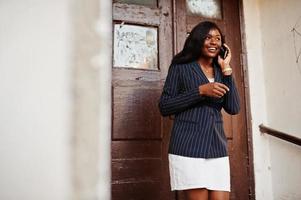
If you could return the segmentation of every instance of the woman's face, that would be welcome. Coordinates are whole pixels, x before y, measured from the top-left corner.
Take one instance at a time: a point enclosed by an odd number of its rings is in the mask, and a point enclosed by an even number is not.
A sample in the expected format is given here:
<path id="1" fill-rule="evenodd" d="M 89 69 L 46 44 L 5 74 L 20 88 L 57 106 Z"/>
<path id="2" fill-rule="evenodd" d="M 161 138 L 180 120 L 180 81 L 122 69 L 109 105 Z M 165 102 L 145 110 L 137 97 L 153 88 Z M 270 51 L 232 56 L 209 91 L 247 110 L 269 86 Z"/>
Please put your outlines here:
<path id="1" fill-rule="evenodd" d="M 213 58 L 217 56 L 220 50 L 222 43 L 221 35 L 219 31 L 217 29 L 213 29 L 211 30 L 210 30 L 204 41 L 204 44 L 201 50 L 202 52 L 202 56 L 209 58 Z"/>

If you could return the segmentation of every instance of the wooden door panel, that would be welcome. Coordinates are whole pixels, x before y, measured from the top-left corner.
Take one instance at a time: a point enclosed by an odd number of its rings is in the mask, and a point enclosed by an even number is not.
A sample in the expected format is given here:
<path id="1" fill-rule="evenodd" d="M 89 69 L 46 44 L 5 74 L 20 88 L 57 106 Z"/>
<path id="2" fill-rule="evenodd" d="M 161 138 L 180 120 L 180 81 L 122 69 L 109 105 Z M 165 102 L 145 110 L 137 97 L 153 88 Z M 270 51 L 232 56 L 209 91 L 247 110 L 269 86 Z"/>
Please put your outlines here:
<path id="1" fill-rule="evenodd" d="M 114 3 L 113 6 L 113 17 L 114 21 L 124 21 L 129 23 L 132 22 L 136 24 L 140 24 L 149 25 L 159 26 L 160 24 L 161 9 L 157 8 L 153 8 L 139 5 L 124 4 L 118 3 Z"/>
<path id="2" fill-rule="evenodd" d="M 112 179 L 113 183 L 118 182 L 118 183 L 125 182 L 123 183 L 132 182 L 141 182 L 139 183 L 143 184 L 146 182 L 150 182 L 154 181 L 156 182 L 160 182 L 161 172 L 157 169 L 161 169 L 161 159 L 159 158 L 144 158 L 140 159 L 114 159 L 112 162 L 113 166 L 112 170 L 112 174 L 114 175 Z"/>
<path id="3" fill-rule="evenodd" d="M 122 141 L 112 141 L 112 150 L 111 155 L 112 153 L 112 158 L 117 159 L 126 159 L 135 158 L 133 159 L 142 158 L 160 158 L 161 156 L 162 149 L 161 142 L 160 140 L 151 140 L 153 141 L 145 140 L 132 140 L 126 141 L 120 140 Z"/>
<path id="4" fill-rule="evenodd" d="M 160 182 L 148 182 L 143 184 L 139 183 L 133 183 L 117 184 L 113 184 L 112 187 L 112 198 L 114 199 L 127 200 L 153 200 L 162 199 L 164 198 L 160 198 L 160 193 L 153 192 L 156 191 L 160 191 L 161 187 L 161 186 Z"/>
<path id="5" fill-rule="evenodd" d="M 114 87 L 113 96 L 113 125 L 114 129 L 113 134 L 113 139 L 154 139 L 162 139 L 161 130 L 161 119 L 160 114 L 158 108 L 157 101 L 161 93 L 160 89 L 154 89 L 146 87 L 122 87 Z"/>
<path id="6" fill-rule="evenodd" d="M 151 39 L 156 38 L 157 48 L 157 68 L 142 69 L 145 65 L 138 65 L 138 68 L 131 68 L 130 61 L 127 65 L 120 62 L 123 58 L 114 63 L 112 78 L 112 97 L 113 101 L 112 132 L 112 200 L 119 200 L 129 199 L 136 200 L 175 200 L 174 193 L 170 192 L 167 153 L 170 127 L 170 123 L 161 117 L 158 107 L 158 100 L 161 94 L 163 85 L 168 69 L 169 63 L 172 57 L 172 50 L 171 1 L 158 0 L 157 6 L 149 6 L 135 5 L 120 3 L 113 3 L 113 28 L 118 28 L 118 31 L 113 31 L 113 34 L 119 34 L 123 33 L 121 29 L 125 24 L 128 29 L 132 28 L 133 32 L 124 37 L 126 41 L 128 35 L 134 39 L 129 41 L 124 45 L 125 51 L 138 51 L 132 41 L 144 44 L 143 35 L 139 35 L 138 30 L 149 30 L 158 34 Z M 144 56 L 145 52 L 140 50 L 139 54 L 133 56 Z M 113 42 L 116 47 L 121 47 L 120 43 Z M 121 55 L 123 51 L 118 51 L 115 55 Z M 149 38 L 145 37 L 146 43 Z M 137 33 L 139 38 L 143 39 L 137 39 Z"/>

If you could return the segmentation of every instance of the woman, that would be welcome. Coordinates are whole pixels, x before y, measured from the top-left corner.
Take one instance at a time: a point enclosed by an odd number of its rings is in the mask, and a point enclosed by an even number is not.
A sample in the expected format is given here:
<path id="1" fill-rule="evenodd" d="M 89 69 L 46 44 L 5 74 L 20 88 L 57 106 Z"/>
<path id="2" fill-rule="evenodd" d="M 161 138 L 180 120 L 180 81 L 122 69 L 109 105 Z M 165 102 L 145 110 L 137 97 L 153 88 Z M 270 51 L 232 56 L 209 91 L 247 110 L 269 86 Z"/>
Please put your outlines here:
<path id="1" fill-rule="evenodd" d="M 232 69 L 229 64 L 231 59 L 231 52 L 228 46 L 224 44 L 224 37 L 218 26 L 214 23 L 206 21 L 198 24 L 192 31 L 186 40 L 183 50 L 173 58 L 171 66 L 170 66 L 159 104 L 160 111 L 163 116 L 175 115 L 174 122 L 169 145 L 169 164 L 171 187 L 172 190 L 183 190 L 188 200 L 228 200 L 230 191 L 230 178 L 229 159 L 227 149 L 227 140 L 224 131 L 221 110 L 223 108 L 228 113 L 233 115 L 239 113 L 239 96 L 232 75 Z M 223 44 L 227 49 L 227 54 L 223 59 L 219 54 Z"/>

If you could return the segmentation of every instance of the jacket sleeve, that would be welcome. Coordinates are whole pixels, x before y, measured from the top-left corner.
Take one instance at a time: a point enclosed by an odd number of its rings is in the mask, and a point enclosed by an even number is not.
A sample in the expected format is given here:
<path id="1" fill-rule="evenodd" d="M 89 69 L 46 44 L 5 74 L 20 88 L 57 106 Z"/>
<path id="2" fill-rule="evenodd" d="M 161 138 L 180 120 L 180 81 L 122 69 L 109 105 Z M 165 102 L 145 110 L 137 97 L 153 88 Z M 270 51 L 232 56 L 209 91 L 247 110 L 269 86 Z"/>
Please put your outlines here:
<path id="1" fill-rule="evenodd" d="M 162 116 L 166 116 L 175 114 L 181 112 L 197 103 L 201 100 L 205 98 L 205 97 L 200 95 L 199 92 L 199 88 L 197 87 L 189 91 L 181 92 L 181 82 L 179 76 L 179 68 L 178 70 L 179 65 L 171 65 L 169 69 L 163 89 L 163 91 L 159 101 L 159 108 L 162 115 Z"/>
<path id="2" fill-rule="evenodd" d="M 238 113 L 240 109 L 239 95 L 236 87 L 235 82 L 232 76 L 232 75 L 228 76 L 224 76 L 223 79 L 224 84 L 228 86 L 230 90 L 230 91 L 225 94 L 224 99 L 223 107 L 225 111 L 229 114 L 233 115 L 238 114 Z"/>

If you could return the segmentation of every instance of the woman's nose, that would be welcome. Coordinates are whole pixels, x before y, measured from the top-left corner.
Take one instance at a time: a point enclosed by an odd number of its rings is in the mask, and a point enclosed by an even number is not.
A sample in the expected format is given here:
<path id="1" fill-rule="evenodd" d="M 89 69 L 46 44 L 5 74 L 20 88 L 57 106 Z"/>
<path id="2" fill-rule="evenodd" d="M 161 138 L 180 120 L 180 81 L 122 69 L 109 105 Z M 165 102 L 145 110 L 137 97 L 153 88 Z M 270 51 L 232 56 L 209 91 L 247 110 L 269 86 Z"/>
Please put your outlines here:
<path id="1" fill-rule="evenodd" d="M 217 41 L 216 40 L 212 38 L 210 41 L 210 44 L 217 44 Z"/>

